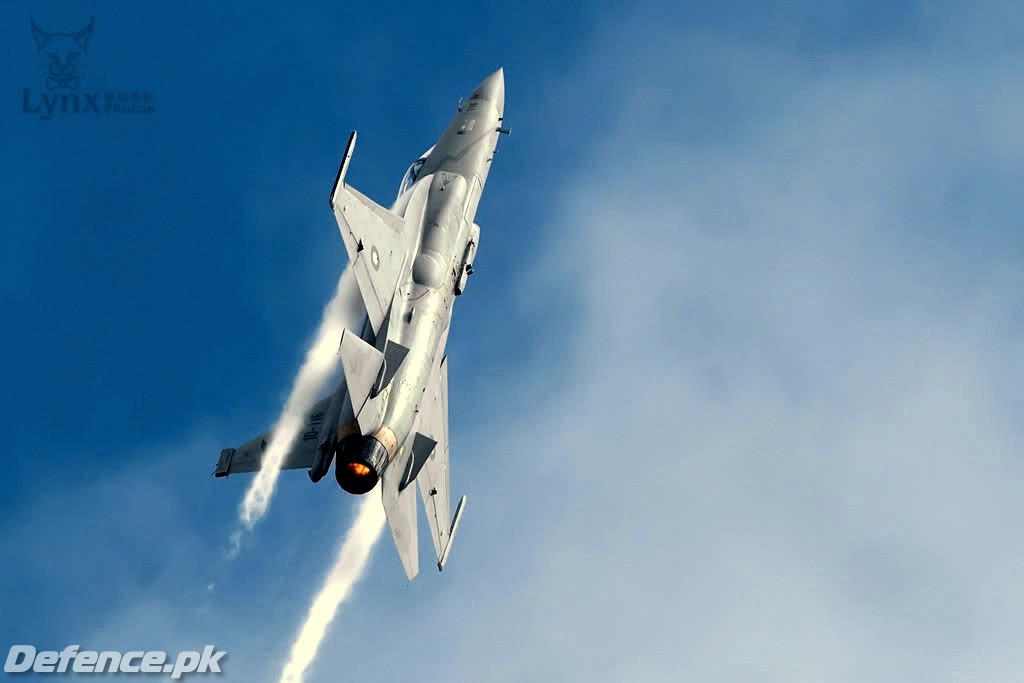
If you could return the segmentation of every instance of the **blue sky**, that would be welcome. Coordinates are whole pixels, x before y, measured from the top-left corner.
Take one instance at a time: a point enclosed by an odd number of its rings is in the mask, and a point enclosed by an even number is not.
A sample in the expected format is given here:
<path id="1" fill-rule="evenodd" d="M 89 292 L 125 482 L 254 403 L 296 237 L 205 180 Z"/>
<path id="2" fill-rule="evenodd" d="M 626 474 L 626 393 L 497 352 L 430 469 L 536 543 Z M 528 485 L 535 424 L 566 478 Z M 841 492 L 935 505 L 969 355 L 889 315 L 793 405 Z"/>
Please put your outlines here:
<path id="1" fill-rule="evenodd" d="M 1013 3 L 795 3 L 780 11 L 758 3 L 583 3 L 399 5 L 327 3 L 296 10 L 267 4 L 32 3 L 5 2 L 0 30 L 10 66 L 0 74 L 5 242 L 0 254 L 5 427 L 0 642 L 176 650 L 214 642 L 230 651 L 227 680 L 272 680 L 348 521 L 351 503 L 334 488 L 285 473 L 267 519 L 234 563 L 222 555 L 247 480 L 209 478 L 218 451 L 263 429 L 276 415 L 346 257 L 325 200 L 349 129 L 361 133 L 349 180 L 386 204 L 409 162 L 434 141 L 463 95 L 496 66 L 505 67 L 508 125 L 478 216 L 483 232 L 475 282 L 460 302 L 450 341 L 454 486 L 473 498 L 449 568 L 406 585 L 390 543 L 380 543 L 367 579 L 334 624 L 309 680 L 419 673 L 430 680 L 1008 680 L 1019 672 L 1024 589 L 1020 581 L 1023 399 L 1021 184 L 1024 174 L 1023 18 Z M 22 88 L 41 89 L 45 65 L 31 38 L 30 16 L 49 31 L 76 30 L 93 15 L 97 24 L 81 73 L 90 88 L 151 90 L 157 111 L 149 116 L 63 116 L 44 122 L 21 111 Z M 405 655 L 367 662 L 362 649 L 380 633 L 392 634 Z M 420 670 L 442 650 L 448 664 Z"/>
<path id="2" fill-rule="evenodd" d="M 198 415 L 223 421 L 275 406 L 278 398 L 268 387 L 283 384 L 344 261 L 330 217 L 321 210 L 349 128 L 362 131 L 361 162 L 353 170 L 369 193 L 391 198 L 408 160 L 428 146 L 446 122 L 455 101 L 483 75 L 505 62 L 522 73 L 543 72 L 545 60 L 565 61 L 569 48 L 562 39 L 536 40 L 538 52 L 519 56 L 515 46 L 541 14 L 500 19 L 488 11 L 471 22 L 441 22 L 415 9 L 385 20 L 373 8 L 330 4 L 301 12 L 241 4 L 198 9 L 122 5 L 96 8 L 97 26 L 84 68 L 96 87 L 152 90 L 158 112 L 154 116 L 39 122 L 9 106 L 7 157 L 18 160 L 3 198 L 14 207 L 14 224 L 33 228 L 13 231 L 14 318 L 29 327 L 14 355 L 44 353 L 78 406 L 67 425 L 84 442 L 119 449 L 163 433 L 177 434 L 195 424 Z M 92 10 L 73 3 L 61 9 L 7 5 L 4 38 L 17 49 L 5 79 L 20 110 L 20 89 L 40 86 L 44 66 L 28 28 L 30 14 L 48 30 L 74 30 L 86 22 Z M 20 388 L 13 421 L 24 424 L 54 395 L 26 363 L 15 363 L 14 384 Z M 555 14 L 544 19 L 564 37 L 580 16 Z M 212 402 L 228 383 L 236 396 L 262 395 L 262 401 Z M 448 45 L 445 50 L 419 55 L 430 44 Z M 32 447 L 29 428 L 16 448 Z"/>

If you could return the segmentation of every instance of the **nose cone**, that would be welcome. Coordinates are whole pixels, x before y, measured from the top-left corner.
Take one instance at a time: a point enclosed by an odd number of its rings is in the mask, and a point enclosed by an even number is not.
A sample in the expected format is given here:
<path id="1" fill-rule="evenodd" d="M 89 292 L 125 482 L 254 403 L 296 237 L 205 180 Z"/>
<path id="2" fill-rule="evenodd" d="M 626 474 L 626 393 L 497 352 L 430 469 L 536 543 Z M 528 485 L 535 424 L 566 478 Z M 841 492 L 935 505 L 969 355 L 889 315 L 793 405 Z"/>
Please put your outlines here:
<path id="1" fill-rule="evenodd" d="M 470 99 L 477 98 L 487 99 L 492 102 L 499 111 L 503 110 L 505 90 L 503 68 L 499 68 L 480 83 L 474 91 Z"/>

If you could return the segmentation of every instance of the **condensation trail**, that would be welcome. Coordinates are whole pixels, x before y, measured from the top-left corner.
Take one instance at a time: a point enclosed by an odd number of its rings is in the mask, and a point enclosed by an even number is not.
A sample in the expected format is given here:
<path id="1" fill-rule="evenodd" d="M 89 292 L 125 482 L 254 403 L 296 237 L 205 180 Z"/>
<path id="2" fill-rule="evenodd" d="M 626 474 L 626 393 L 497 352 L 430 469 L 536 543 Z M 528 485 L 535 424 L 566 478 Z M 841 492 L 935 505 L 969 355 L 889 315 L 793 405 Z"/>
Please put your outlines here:
<path id="1" fill-rule="evenodd" d="M 316 401 L 324 383 L 336 371 L 338 345 L 344 328 L 359 330 L 364 314 L 354 274 L 347 267 L 339 279 L 335 293 L 324 309 L 319 328 L 294 381 L 291 392 L 276 423 L 264 457 L 263 464 L 247 491 L 241 506 L 240 521 L 244 530 L 249 530 L 262 518 L 268 508 L 275 489 L 283 460 L 304 426 L 306 415 Z M 233 554 L 237 551 L 242 529 L 232 535 Z"/>
<path id="2" fill-rule="evenodd" d="M 282 672 L 280 683 L 301 683 L 304 675 L 314 658 L 330 624 L 339 607 L 365 572 L 374 546 L 381 534 L 386 519 L 379 493 L 379 487 L 375 487 L 360 503 L 354 522 L 345 537 L 333 566 L 327 576 L 324 584 L 312 602 L 303 625 L 291 648 L 289 659 Z"/>

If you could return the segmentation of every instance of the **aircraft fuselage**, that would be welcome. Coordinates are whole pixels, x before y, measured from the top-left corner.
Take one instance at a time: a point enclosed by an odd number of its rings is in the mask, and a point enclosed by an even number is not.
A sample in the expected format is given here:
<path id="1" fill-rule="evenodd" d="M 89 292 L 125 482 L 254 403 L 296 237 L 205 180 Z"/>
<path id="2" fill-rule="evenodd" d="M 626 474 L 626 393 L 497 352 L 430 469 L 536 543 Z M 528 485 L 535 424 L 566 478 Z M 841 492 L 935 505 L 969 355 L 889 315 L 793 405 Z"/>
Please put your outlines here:
<path id="1" fill-rule="evenodd" d="M 432 374 L 444 356 L 454 301 L 465 285 L 479 239 L 479 228 L 474 221 L 499 138 L 504 106 L 504 78 L 501 69 L 485 79 L 461 105 L 453 119 L 436 144 L 418 162 L 412 186 L 404 187 L 391 210 L 405 219 L 412 241 L 385 326 L 372 338 L 363 337 L 385 354 L 385 364 L 375 389 L 384 400 L 383 418 L 371 435 L 364 435 L 355 419 L 359 406 L 348 405 L 338 418 L 336 471 L 338 482 L 347 492 L 364 493 L 376 482 L 358 475 L 367 467 L 381 471 L 410 444 L 416 425 L 419 406 Z"/>

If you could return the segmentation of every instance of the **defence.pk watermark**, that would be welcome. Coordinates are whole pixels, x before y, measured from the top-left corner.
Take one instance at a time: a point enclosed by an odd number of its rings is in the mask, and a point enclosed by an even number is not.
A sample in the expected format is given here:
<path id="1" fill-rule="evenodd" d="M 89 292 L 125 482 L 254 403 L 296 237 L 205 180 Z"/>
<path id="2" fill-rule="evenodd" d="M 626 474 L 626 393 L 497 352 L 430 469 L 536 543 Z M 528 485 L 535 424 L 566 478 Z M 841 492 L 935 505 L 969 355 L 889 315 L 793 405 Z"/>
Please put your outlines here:
<path id="1" fill-rule="evenodd" d="M 225 651 L 216 650 L 213 645 L 207 645 L 202 653 L 194 651 L 180 651 L 172 663 L 168 653 L 161 651 L 129 651 L 125 652 L 81 650 L 79 645 L 69 645 L 61 651 L 39 651 L 32 645 L 15 645 L 10 648 L 4 667 L 4 673 L 25 673 L 31 671 L 38 673 L 117 673 L 170 674 L 170 678 L 176 680 L 187 674 L 221 673 L 220 660 L 226 655 Z"/>

